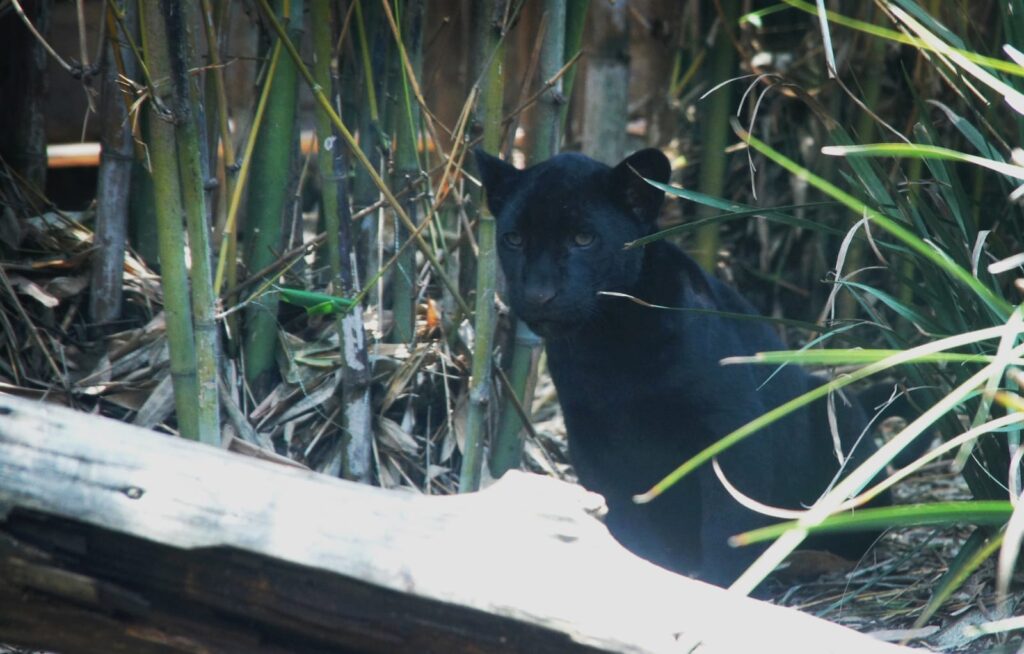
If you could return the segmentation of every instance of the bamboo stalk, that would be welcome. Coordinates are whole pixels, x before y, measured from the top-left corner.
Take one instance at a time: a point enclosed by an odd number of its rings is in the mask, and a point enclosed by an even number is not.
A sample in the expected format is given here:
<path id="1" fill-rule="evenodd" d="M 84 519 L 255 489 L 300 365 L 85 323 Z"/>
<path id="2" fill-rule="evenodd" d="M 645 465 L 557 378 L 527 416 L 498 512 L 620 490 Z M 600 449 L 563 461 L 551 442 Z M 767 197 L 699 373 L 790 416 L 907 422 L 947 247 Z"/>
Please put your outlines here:
<path id="1" fill-rule="evenodd" d="M 361 148 L 366 155 L 374 171 L 379 172 L 381 168 L 381 152 L 383 140 L 381 136 L 381 118 L 378 102 L 378 92 L 386 77 L 385 70 L 389 47 L 383 40 L 383 21 L 378 3 L 370 2 L 364 10 L 361 0 L 354 0 L 354 16 L 353 21 L 362 69 L 362 82 L 365 104 L 359 111 L 358 129 Z M 378 219 L 368 219 L 359 224 L 359 249 L 360 279 L 372 278 L 379 269 L 381 263 Z M 380 195 L 367 168 L 359 168 L 354 171 L 352 186 L 353 211 L 359 211 L 375 203 Z M 376 303 L 379 297 L 376 286 L 370 289 L 370 303 Z"/>
<path id="2" fill-rule="evenodd" d="M 589 0 L 567 0 L 566 8 L 564 50 L 563 61 L 568 62 L 580 52 L 585 24 L 590 2 Z M 578 69 L 576 65 L 566 72 L 562 82 L 563 94 L 566 100 L 561 108 L 560 121 L 560 134 L 564 135 L 566 128 L 569 114 L 570 102 Z"/>
<path id="3" fill-rule="evenodd" d="M 395 188 L 404 188 L 413 183 L 420 174 L 421 168 L 417 152 L 417 138 L 420 121 L 420 107 L 411 90 L 409 78 L 420 75 L 422 60 L 422 29 L 424 0 L 404 0 L 397 4 L 402 10 L 399 16 L 403 27 L 396 62 L 407 57 L 409 66 L 401 65 L 393 78 L 396 88 L 390 97 L 394 106 L 390 112 L 395 126 L 396 142 L 392 183 Z M 415 252 L 406 248 L 396 261 L 392 275 L 393 342 L 410 343 L 414 340 L 416 288 Z M 417 222 L 417 201 L 414 194 L 409 194 L 403 204 L 412 221 Z M 404 243 L 409 237 L 409 231 L 399 224 L 396 228 L 396 243 Z"/>
<path id="4" fill-rule="evenodd" d="M 298 90 L 298 77 L 295 62 L 290 58 L 282 58 L 278 62 L 275 76 L 267 76 L 264 83 L 270 87 L 264 122 L 259 132 L 249 137 L 257 139 L 252 156 L 251 177 L 247 186 L 248 196 L 247 232 L 245 262 L 249 270 L 261 269 L 275 260 L 282 243 L 282 222 L 288 198 L 288 178 L 293 165 L 295 138 L 295 121 Z M 262 296 L 246 309 L 243 337 L 245 378 L 256 398 L 262 399 L 268 391 L 275 365 L 275 350 L 277 343 L 277 325 L 278 295 L 270 293 Z M 277 0 L 275 13 L 288 23 L 288 37 L 298 42 L 302 31 L 302 2 Z"/>
<path id="5" fill-rule="evenodd" d="M 499 424 L 490 450 L 489 465 L 492 476 L 499 477 L 508 470 L 521 466 L 523 446 L 522 436 L 523 422 L 512 403 L 517 401 L 529 416 L 542 342 L 523 322 L 517 320 L 510 359 L 509 378 L 512 394 L 507 397 L 499 418 Z M 561 81 L 542 94 L 533 114 L 531 163 L 538 163 L 558 154 L 561 133 L 562 108 L 566 104 Z M 539 70 L 540 80 L 546 80 L 556 75 L 565 62 L 567 6 L 565 0 L 545 0 L 547 26 L 541 47 Z"/>
<path id="6" fill-rule="evenodd" d="M 94 254 L 89 301 L 89 314 L 91 322 L 102 332 L 104 323 L 112 323 L 120 317 L 121 311 L 129 196 L 134 151 L 126 105 L 118 81 L 119 59 L 125 67 L 123 73 L 129 78 L 134 78 L 134 60 L 127 48 L 117 44 L 117 25 L 112 15 L 113 8 L 108 8 L 106 17 L 108 34 L 103 66 L 100 108 L 102 154 L 98 174 L 96 228 L 94 235 Z M 123 50 L 120 57 L 115 56 L 115 48 Z"/>
<path id="7" fill-rule="evenodd" d="M 216 298 L 212 289 L 210 233 L 206 198 L 204 188 L 203 157 L 200 145 L 199 117 L 194 110 L 198 97 L 198 89 L 191 84 L 189 73 L 195 58 L 183 13 L 184 7 L 174 0 L 160 0 L 169 44 L 175 132 L 177 137 L 178 164 L 191 259 L 191 294 L 194 323 L 198 392 L 199 441 L 213 445 L 220 445 L 218 372 L 219 352 L 218 332 L 215 318 Z"/>
<path id="8" fill-rule="evenodd" d="M 371 481 L 372 429 L 370 399 L 370 369 L 367 355 L 361 305 L 356 305 L 351 311 L 335 316 L 339 336 L 343 382 L 341 387 L 342 415 L 342 444 L 337 462 L 331 465 L 344 479 L 367 482 Z M 316 155 L 321 181 L 322 206 L 333 292 L 341 297 L 353 292 L 352 247 L 350 233 L 351 217 L 344 186 L 346 181 L 339 149 L 320 146 Z M 314 2 L 311 11 L 315 79 L 320 88 L 329 90 L 333 89 L 331 70 L 333 24 L 329 3 Z M 315 113 L 318 143 L 322 144 L 336 137 L 330 118 L 322 109 Z"/>
<path id="9" fill-rule="evenodd" d="M 495 290 L 497 274 L 495 220 L 483 202 L 479 206 L 477 241 L 478 247 L 474 332 L 475 336 L 463 456 L 459 484 L 460 493 L 478 490 L 481 479 L 485 430 L 492 395 L 491 374 L 493 340 L 496 317 L 495 304 Z M 477 110 L 477 121 L 483 125 L 483 148 L 496 153 L 500 147 L 500 141 L 504 79 L 504 53 L 503 40 L 507 0 L 484 0 L 479 7 L 481 20 L 477 26 L 480 48 L 476 56 L 482 61 L 490 61 L 481 84 L 482 94 Z"/>
<path id="10" fill-rule="evenodd" d="M 185 256 L 186 250 L 177 151 L 174 126 L 166 109 L 173 101 L 169 80 L 170 67 L 166 28 L 162 14 L 155 5 L 140 3 L 141 33 L 147 67 L 152 72 L 154 96 L 147 105 L 150 118 L 148 148 L 152 163 L 155 211 L 157 220 L 157 240 L 160 262 L 167 336 L 170 356 L 170 366 L 179 431 L 182 437 L 199 440 L 199 396 L 194 335 Z"/>
<path id="11" fill-rule="evenodd" d="M 699 181 L 699 187 L 702 193 L 720 198 L 724 189 L 727 159 L 725 152 L 726 145 L 733 133 L 729 120 L 733 110 L 733 85 L 726 83 L 705 99 L 702 126 L 703 139 Z M 711 87 L 736 76 L 736 61 L 734 44 L 730 34 L 735 27 L 739 9 L 739 0 L 721 0 L 718 4 L 718 23 L 714 42 L 710 49 L 710 59 L 707 70 L 707 80 Z M 712 271 L 716 263 L 719 246 L 718 224 L 709 224 L 697 230 L 694 257 L 705 270 Z M 701 215 L 709 215 L 715 212 L 701 209 Z"/>

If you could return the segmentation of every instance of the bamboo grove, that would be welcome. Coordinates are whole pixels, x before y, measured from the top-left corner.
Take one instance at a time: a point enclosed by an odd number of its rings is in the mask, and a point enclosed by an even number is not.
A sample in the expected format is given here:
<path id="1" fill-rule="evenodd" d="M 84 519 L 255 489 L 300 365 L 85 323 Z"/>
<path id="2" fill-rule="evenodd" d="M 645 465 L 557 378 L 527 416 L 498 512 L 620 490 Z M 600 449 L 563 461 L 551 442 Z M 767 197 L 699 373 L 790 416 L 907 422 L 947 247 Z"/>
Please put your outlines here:
<path id="1" fill-rule="evenodd" d="M 424 27 L 432 7 L 423 0 L 331 2 L 284 1 L 204 2 L 106 2 L 101 48 L 104 159 L 96 209 L 95 251 L 89 312 L 92 336 L 116 341 L 125 316 L 121 271 L 138 263 L 160 274 L 158 327 L 168 348 L 157 378 L 162 390 L 141 413 L 188 438 L 220 446 L 227 433 L 330 474 L 365 482 L 410 483 L 440 492 L 478 489 L 482 478 L 520 465 L 541 344 L 524 326 L 514 326 L 500 304 L 493 221 L 469 166 L 471 147 L 509 153 L 518 128 L 529 127 L 532 160 L 546 158 L 558 150 L 574 66 L 578 61 L 587 2 L 545 2 L 539 12 L 543 38 L 533 54 L 513 111 L 506 106 L 505 41 L 524 4 L 498 0 L 459 7 L 468 28 L 465 85 L 454 123 L 439 120 L 424 98 Z M 303 116 L 312 114 L 312 129 L 303 129 Z"/>

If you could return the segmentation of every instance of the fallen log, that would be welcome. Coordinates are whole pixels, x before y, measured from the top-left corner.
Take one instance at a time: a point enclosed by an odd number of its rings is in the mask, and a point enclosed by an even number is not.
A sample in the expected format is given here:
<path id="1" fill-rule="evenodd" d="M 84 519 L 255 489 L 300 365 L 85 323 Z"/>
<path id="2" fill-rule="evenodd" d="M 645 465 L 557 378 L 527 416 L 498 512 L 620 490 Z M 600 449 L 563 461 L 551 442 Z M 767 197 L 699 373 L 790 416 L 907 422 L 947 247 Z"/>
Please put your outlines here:
<path id="1" fill-rule="evenodd" d="M 369 487 L 212 448 L 63 408 L 0 394 L 0 641 L 59 652 L 209 653 L 358 652 L 673 652 L 732 653 L 749 651 L 878 654 L 907 651 L 794 610 L 777 607 L 663 571 L 623 550 L 594 516 L 603 507 L 600 497 L 553 479 L 513 472 L 489 489 L 473 495 L 433 497 Z"/>

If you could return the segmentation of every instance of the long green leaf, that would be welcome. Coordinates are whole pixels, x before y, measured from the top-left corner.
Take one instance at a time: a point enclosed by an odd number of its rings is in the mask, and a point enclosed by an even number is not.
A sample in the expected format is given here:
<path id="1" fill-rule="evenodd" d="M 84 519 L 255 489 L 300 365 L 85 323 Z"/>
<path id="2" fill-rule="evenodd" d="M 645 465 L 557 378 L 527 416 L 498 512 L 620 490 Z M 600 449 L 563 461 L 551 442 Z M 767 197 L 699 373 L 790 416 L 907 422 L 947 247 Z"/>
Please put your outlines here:
<path id="1" fill-rule="evenodd" d="M 798 350 L 761 352 L 751 356 L 743 356 L 729 357 L 722 360 L 722 364 L 769 364 L 792 363 L 804 365 L 825 365 L 829 366 L 848 365 L 860 365 L 877 362 L 904 352 L 904 350 L 878 349 L 834 349 L 822 350 Z M 936 352 L 921 355 L 905 363 L 909 364 L 948 362 L 963 363 L 989 363 L 995 360 L 994 356 L 946 352 Z M 1024 365 L 1024 359 L 1016 359 L 1012 365 Z"/>
<path id="2" fill-rule="evenodd" d="M 808 532 L 813 533 L 875 530 L 893 527 L 966 524 L 998 526 L 1004 525 L 1014 509 L 1009 501 L 982 500 L 978 501 L 943 502 L 862 509 L 858 511 L 830 516 L 817 525 L 807 528 Z M 730 545 L 739 546 L 772 540 L 795 528 L 798 521 L 789 521 L 739 534 L 730 539 Z"/>
<path id="3" fill-rule="evenodd" d="M 927 603 L 914 623 L 914 628 L 924 627 L 935 613 L 967 580 L 973 573 L 999 549 L 1003 540 L 1001 532 L 993 535 L 987 535 L 985 530 L 978 529 L 974 531 L 958 552 L 954 560 L 935 586 Z"/>
<path id="4" fill-rule="evenodd" d="M 877 143 L 871 144 L 844 146 L 826 146 L 821 149 L 822 153 L 831 156 L 873 156 L 886 157 L 893 156 L 926 159 L 938 159 L 975 164 L 1016 179 L 1024 179 L 1024 167 L 961 152 L 944 147 L 920 144 Z"/>
<path id="5" fill-rule="evenodd" d="M 728 213 L 707 217 L 670 227 L 650 235 L 626 243 L 624 247 L 630 249 L 643 246 L 666 237 L 697 230 L 706 225 L 720 223 L 742 218 L 756 216 L 791 226 L 837 235 L 844 235 L 845 231 L 811 220 L 797 217 L 783 212 L 796 209 L 812 209 L 835 206 L 836 202 L 826 202 L 808 203 L 775 207 L 770 209 L 759 208 L 725 201 L 697 192 L 678 188 L 647 179 L 648 183 L 672 195 L 691 200 L 710 207 L 729 210 Z"/>

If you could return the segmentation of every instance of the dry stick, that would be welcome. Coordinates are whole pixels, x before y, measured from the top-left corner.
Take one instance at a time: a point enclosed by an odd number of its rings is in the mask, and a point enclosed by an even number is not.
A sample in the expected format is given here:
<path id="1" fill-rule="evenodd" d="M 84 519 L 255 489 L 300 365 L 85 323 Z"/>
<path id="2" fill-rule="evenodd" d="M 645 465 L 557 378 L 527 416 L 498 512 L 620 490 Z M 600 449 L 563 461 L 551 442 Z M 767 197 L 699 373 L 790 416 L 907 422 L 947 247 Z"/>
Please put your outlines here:
<path id="1" fill-rule="evenodd" d="M 89 68 L 89 61 L 87 45 L 87 37 L 86 33 L 83 0 L 76 0 L 76 13 L 79 42 L 81 65 L 83 69 Z"/>
<path id="2" fill-rule="evenodd" d="M 334 110 L 322 89 L 315 81 L 292 42 L 288 38 L 283 28 L 270 8 L 266 0 L 257 0 L 265 16 L 279 37 L 279 43 L 283 44 L 294 61 L 300 73 L 306 81 L 317 102 L 330 118 L 335 127 L 342 136 L 352 154 L 366 170 L 368 174 L 408 230 L 415 234 L 416 245 L 434 268 L 437 275 L 462 310 L 468 314 L 470 309 L 458 290 L 457 286 L 446 273 L 428 244 L 419 233 L 416 226 L 362 151 L 354 137 Z"/>
<path id="3" fill-rule="evenodd" d="M 227 170 L 233 169 L 235 165 L 235 154 L 230 132 L 228 118 L 228 103 L 224 81 L 224 68 L 221 64 L 216 27 L 213 22 L 213 10 L 210 0 L 202 0 L 202 11 L 203 23 L 211 71 L 214 77 L 214 82 L 217 94 L 218 125 L 223 156 L 219 158 L 220 164 L 224 171 L 226 191 L 229 195 L 232 187 L 232 181 L 227 174 Z"/>
<path id="4" fill-rule="evenodd" d="M 130 132 L 135 159 L 145 159 L 143 143 L 136 137 L 136 123 L 139 115 L 138 104 L 134 99 L 134 94 L 142 87 L 134 81 L 138 72 L 142 72 L 143 63 L 137 50 L 132 47 L 131 34 L 124 34 L 125 42 L 129 44 L 128 49 L 135 57 L 130 63 L 122 53 L 125 47 L 119 43 L 112 50 L 119 75 L 119 82 L 124 88 L 121 94 L 122 101 L 125 106 L 125 114 L 130 120 Z M 114 3 L 110 2 L 107 6 L 105 31 L 110 35 L 110 40 L 113 45 L 117 40 L 117 35 L 122 33 L 125 27 L 123 20 Z M 137 24 L 137 19 L 132 22 Z"/>
<path id="5" fill-rule="evenodd" d="M 339 32 L 338 40 L 332 51 L 332 60 L 338 60 L 341 56 L 341 49 L 348 34 L 357 2 L 350 2 L 341 28 Z"/>
<path id="6" fill-rule="evenodd" d="M 11 3 L 19 17 L 26 27 L 39 42 L 42 46 L 51 56 L 67 73 L 76 78 L 81 75 L 81 69 L 68 63 L 54 50 L 40 33 L 36 29 L 25 13 L 18 0 L 11 0 Z"/>
<path id="7" fill-rule="evenodd" d="M 144 57 L 138 45 L 132 36 L 129 27 L 124 24 L 124 13 L 118 10 L 113 3 L 110 6 L 112 14 L 117 22 L 120 32 L 125 39 L 134 55 L 150 98 L 164 112 L 164 107 L 159 105 L 160 100 L 155 90 L 155 85 Z"/>
<path id="8" fill-rule="evenodd" d="M 538 91 L 529 97 L 526 101 L 511 112 L 508 117 L 504 118 L 502 122 L 509 122 L 516 116 L 537 101 L 541 96 L 558 82 L 578 60 L 583 55 L 582 51 L 579 51 L 553 76 L 548 80 L 544 84 Z"/>
<path id="9" fill-rule="evenodd" d="M 21 318 L 28 327 L 28 330 L 53 371 L 56 379 L 62 380 L 64 388 L 68 388 L 62 372 L 43 341 L 38 330 L 26 311 L 18 299 L 15 291 L 7 276 L 3 266 L 0 266 L 0 280 L 10 295 L 11 300 L 15 306 Z"/>

